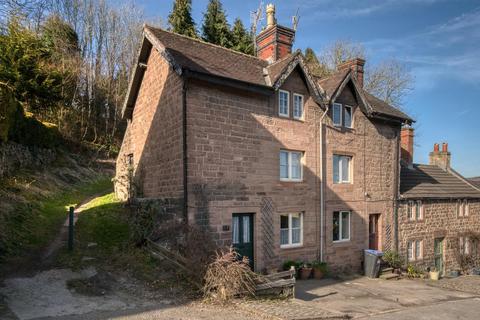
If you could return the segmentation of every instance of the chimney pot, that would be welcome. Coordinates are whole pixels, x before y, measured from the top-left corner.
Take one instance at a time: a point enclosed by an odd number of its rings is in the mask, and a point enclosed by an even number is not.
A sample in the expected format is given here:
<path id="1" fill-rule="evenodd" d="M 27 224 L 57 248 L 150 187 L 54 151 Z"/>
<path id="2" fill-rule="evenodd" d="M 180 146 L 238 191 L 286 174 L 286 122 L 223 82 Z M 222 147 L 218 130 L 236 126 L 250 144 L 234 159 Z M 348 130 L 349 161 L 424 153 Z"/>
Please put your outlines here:
<path id="1" fill-rule="evenodd" d="M 274 4 L 270 4 L 272 3 L 268 4 L 267 4 L 266 8 L 267 20 L 267 28 L 273 27 L 276 23 L 275 14 L 275 8 Z"/>
<path id="2" fill-rule="evenodd" d="M 430 165 L 435 165 L 446 171 L 450 168 L 451 157 L 451 153 L 448 150 L 448 143 L 443 142 L 445 143 L 442 143 L 442 149 L 440 153 L 439 149 L 439 145 L 437 142 L 434 146 L 434 151 L 429 153 L 429 161 Z"/>

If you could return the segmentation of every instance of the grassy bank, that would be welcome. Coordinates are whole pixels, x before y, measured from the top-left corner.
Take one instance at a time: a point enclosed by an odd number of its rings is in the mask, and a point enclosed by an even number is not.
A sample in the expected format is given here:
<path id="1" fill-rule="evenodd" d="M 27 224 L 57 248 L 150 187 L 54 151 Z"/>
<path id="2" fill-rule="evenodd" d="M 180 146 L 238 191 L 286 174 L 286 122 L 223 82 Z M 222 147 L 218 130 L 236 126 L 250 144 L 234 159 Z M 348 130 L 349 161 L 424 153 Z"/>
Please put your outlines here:
<path id="1" fill-rule="evenodd" d="M 94 179 L 71 185 L 67 190 L 62 190 L 57 187 L 57 192 L 51 193 L 47 196 L 38 196 L 38 194 L 34 194 L 27 189 L 20 189 L 16 195 L 11 191 L 9 196 L 13 209 L 10 213 L 1 216 L 2 221 L 0 243 L 0 256 L 4 262 L 8 262 L 12 258 L 18 259 L 38 252 L 51 241 L 53 240 L 58 232 L 61 225 L 66 219 L 68 207 L 77 205 L 86 198 L 102 193 L 111 192 L 112 188 L 111 178 L 106 176 L 101 176 Z M 50 189 L 54 189 L 55 185 L 49 185 L 45 183 L 42 188 Z M 16 202 L 14 196 L 22 197 L 22 201 Z"/>
<path id="2" fill-rule="evenodd" d="M 180 277 L 170 269 L 165 269 L 165 265 L 154 259 L 144 248 L 135 246 L 132 241 L 128 209 L 111 193 L 96 198 L 84 205 L 84 209 L 79 215 L 75 231 L 75 247 L 73 252 L 68 252 L 65 248 L 59 256 L 59 262 L 62 267 L 68 267 L 74 269 L 80 269 L 94 265 L 96 269 L 111 272 L 116 274 L 121 273 L 125 276 L 135 278 L 142 281 L 146 286 L 153 289 L 168 288 L 177 288 L 183 285 Z"/>

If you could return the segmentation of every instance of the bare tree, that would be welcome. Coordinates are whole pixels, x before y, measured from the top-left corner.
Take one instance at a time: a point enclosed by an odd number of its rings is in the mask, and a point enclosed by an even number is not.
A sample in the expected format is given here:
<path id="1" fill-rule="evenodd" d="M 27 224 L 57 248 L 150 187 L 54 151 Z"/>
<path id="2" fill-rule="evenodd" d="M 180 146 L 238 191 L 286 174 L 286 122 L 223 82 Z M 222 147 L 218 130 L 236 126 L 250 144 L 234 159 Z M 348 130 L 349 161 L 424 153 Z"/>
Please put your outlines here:
<path id="1" fill-rule="evenodd" d="M 340 40 L 322 50 L 318 58 L 320 66 L 314 67 L 315 70 L 319 70 L 319 76 L 322 77 L 328 76 L 337 71 L 339 65 L 344 62 L 354 58 L 362 58 L 367 60 L 365 82 L 364 86 L 365 90 L 391 104 L 398 107 L 402 106 L 404 98 L 413 89 L 413 79 L 410 73 L 402 63 L 394 59 L 387 60 L 375 65 L 370 64 L 366 58 L 365 49 L 361 44 L 346 40 Z"/>

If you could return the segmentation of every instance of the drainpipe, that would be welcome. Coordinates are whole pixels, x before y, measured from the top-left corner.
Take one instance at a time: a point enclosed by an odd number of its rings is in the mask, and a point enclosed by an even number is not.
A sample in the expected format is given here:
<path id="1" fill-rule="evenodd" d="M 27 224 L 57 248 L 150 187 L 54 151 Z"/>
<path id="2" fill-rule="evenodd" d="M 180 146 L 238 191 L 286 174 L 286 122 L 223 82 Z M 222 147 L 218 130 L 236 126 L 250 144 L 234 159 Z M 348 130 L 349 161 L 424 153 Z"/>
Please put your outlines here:
<path id="1" fill-rule="evenodd" d="M 400 180 L 400 142 L 400 138 L 398 134 L 396 134 L 397 139 L 396 144 L 397 142 L 396 151 L 396 155 L 395 178 L 394 190 L 393 217 L 393 228 L 394 228 L 393 232 L 394 252 L 398 252 L 399 248 L 398 225 L 398 208 L 399 194 L 400 186 L 399 188 Z"/>
<path id="2" fill-rule="evenodd" d="M 320 119 L 320 176 L 321 180 L 320 189 L 321 200 L 320 207 L 320 261 L 324 261 L 324 251 L 323 253 L 324 241 L 323 233 L 324 225 L 324 213 L 325 209 L 324 190 L 324 183 L 325 179 L 324 174 L 323 149 L 323 143 L 324 145 L 323 136 L 323 121 L 325 117 L 329 110 L 329 105 L 327 102 L 327 106 L 325 110 Z"/>
<path id="3" fill-rule="evenodd" d="M 188 176 L 187 178 L 188 173 L 187 140 L 187 87 L 188 75 L 183 78 L 182 95 L 182 104 L 183 128 L 182 132 L 183 152 L 183 207 L 184 223 L 188 223 Z"/>

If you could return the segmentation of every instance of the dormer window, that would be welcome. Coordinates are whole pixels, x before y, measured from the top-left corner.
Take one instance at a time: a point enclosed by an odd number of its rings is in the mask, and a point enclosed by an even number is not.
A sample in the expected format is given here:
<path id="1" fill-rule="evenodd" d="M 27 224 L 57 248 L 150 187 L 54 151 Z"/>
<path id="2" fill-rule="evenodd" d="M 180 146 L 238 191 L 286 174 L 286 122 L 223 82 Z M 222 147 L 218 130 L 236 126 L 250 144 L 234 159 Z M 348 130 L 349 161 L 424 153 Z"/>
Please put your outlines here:
<path id="1" fill-rule="evenodd" d="M 338 103 L 334 103 L 333 106 L 333 124 L 336 126 L 341 126 L 342 124 L 342 105 Z"/>
<path id="2" fill-rule="evenodd" d="M 293 117 L 298 120 L 299 120 L 303 119 L 304 105 L 304 99 L 303 95 L 298 94 L 294 93 L 293 97 L 294 97 L 293 103 L 294 101 L 293 112 Z"/>
<path id="3" fill-rule="evenodd" d="M 353 126 L 353 106 L 343 105 L 339 103 L 335 103 L 333 104 L 332 113 L 332 118 L 334 126 L 341 127 L 352 128 Z"/>
<path id="4" fill-rule="evenodd" d="M 290 94 L 288 91 L 280 90 L 279 91 L 279 115 L 284 117 L 288 117 L 289 115 L 289 110 Z"/>

